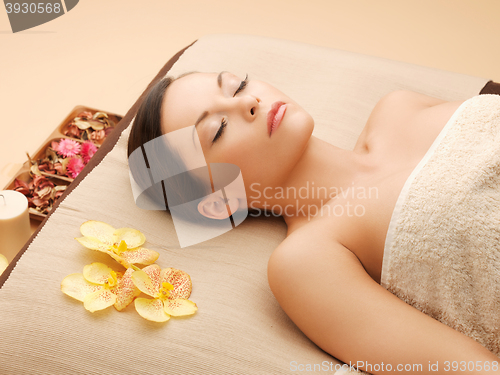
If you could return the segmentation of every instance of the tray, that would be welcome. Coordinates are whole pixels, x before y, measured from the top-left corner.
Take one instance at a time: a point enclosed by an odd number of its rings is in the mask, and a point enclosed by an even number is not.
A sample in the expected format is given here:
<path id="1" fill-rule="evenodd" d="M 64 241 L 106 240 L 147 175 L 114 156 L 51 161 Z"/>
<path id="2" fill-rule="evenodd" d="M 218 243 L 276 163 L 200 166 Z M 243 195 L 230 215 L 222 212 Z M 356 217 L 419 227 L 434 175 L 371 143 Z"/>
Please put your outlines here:
<path id="1" fill-rule="evenodd" d="M 96 109 L 89 107 L 78 105 L 71 111 L 61 123 L 49 136 L 35 152 L 33 155 L 28 155 L 27 160 L 20 169 L 9 182 L 5 188 L 7 190 L 14 190 L 16 186 L 16 179 L 28 184 L 36 174 L 41 174 L 45 179 L 39 179 L 44 185 L 53 187 L 51 194 L 52 197 L 56 196 L 55 191 L 63 191 L 75 179 L 68 175 L 52 174 L 41 171 L 37 171 L 32 166 L 32 161 L 36 161 L 45 158 L 47 149 L 51 147 L 52 142 L 59 142 L 63 139 L 69 139 L 83 144 L 86 140 L 90 140 L 98 149 L 116 126 L 123 116 L 105 111 Z M 102 131 L 98 134 L 92 135 L 95 131 L 91 126 L 87 129 L 78 129 L 82 138 L 78 138 L 74 132 L 67 132 L 72 129 L 75 130 L 75 126 L 71 126 L 72 122 L 83 112 L 87 112 L 93 115 L 97 113 L 101 118 L 108 117 L 104 120 L 108 122 L 108 130 L 104 129 L 98 129 L 104 131 L 104 137 Z M 30 204 L 29 212 L 31 220 L 42 221 L 47 215 L 48 211 L 45 213 L 39 211 Z M 91 119 L 80 118 L 76 121 L 91 122 Z M 50 208 L 58 198 L 50 198 Z M 82 128 L 90 124 L 79 123 Z M 97 128 L 99 127 L 98 123 L 91 123 Z M 28 199 L 32 198 L 32 194 L 28 194 Z M 27 189 L 21 189 L 26 193 Z M 61 159 L 60 155 L 56 154 Z"/>

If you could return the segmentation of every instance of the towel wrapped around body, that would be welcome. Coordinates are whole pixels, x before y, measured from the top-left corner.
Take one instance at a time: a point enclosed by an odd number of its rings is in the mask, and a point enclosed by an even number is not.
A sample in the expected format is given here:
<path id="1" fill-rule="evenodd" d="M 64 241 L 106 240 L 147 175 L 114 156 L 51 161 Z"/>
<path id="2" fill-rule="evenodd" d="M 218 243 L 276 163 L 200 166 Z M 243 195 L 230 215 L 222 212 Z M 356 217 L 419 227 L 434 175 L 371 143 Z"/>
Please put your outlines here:
<path id="1" fill-rule="evenodd" d="M 407 303 L 447 325 L 476 340 L 495 354 L 500 357 L 500 95 L 480 95 L 465 101 L 452 116 L 422 160 L 407 180 L 399 197 L 390 222 L 385 244 L 382 271 L 381 285 Z"/>

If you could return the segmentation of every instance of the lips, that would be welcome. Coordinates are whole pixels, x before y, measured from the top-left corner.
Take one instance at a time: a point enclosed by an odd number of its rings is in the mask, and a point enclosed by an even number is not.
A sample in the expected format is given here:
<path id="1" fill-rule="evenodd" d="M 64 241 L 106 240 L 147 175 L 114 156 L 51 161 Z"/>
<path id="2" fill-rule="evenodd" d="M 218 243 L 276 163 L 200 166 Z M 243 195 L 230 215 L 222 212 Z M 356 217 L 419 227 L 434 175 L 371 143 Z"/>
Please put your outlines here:
<path id="1" fill-rule="evenodd" d="M 286 103 L 279 101 L 273 104 L 270 111 L 268 113 L 267 117 L 268 133 L 270 137 L 272 133 L 272 132 L 276 130 L 279 126 L 285 113 L 286 109 L 287 108 Z"/>

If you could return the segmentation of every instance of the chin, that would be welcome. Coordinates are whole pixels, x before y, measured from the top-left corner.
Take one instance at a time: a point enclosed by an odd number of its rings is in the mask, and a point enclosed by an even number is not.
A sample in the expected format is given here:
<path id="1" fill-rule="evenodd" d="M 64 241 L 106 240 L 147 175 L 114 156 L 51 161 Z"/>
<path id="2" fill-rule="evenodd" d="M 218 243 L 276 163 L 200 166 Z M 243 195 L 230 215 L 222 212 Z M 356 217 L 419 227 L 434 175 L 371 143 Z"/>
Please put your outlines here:
<path id="1" fill-rule="evenodd" d="M 283 152 L 295 163 L 300 157 L 305 150 L 311 138 L 314 127 L 314 120 L 306 111 L 302 112 L 295 113 L 293 117 L 293 122 L 283 125 L 289 125 L 288 131 L 282 142 Z"/>
<path id="2" fill-rule="evenodd" d="M 308 112 L 302 111 L 297 113 L 296 113 L 293 119 L 296 125 L 294 131 L 299 139 L 303 140 L 305 144 L 310 138 L 314 129 L 314 120 Z"/>
<path id="3" fill-rule="evenodd" d="M 310 114 L 308 113 L 306 113 L 307 121 L 306 120 L 307 126 L 309 130 L 309 139 L 314 129 L 314 120 Z"/>

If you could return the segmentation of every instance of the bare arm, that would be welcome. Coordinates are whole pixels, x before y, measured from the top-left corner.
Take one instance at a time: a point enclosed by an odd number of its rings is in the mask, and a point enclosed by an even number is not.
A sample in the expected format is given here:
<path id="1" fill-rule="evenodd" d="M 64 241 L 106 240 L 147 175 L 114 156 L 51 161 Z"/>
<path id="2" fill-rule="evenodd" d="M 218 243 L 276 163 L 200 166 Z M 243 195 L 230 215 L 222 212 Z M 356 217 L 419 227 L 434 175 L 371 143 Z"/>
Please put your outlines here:
<path id="1" fill-rule="evenodd" d="M 279 303 L 292 320 L 310 339 L 327 352 L 346 363 L 383 364 L 386 370 L 389 363 L 395 372 L 398 365 L 416 365 L 409 373 L 419 373 L 446 374 L 453 373 L 452 362 L 473 361 L 475 371 L 456 371 L 462 374 L 487 374 L 500 373 L 491 369 L 492 362 L 500 360 L 477 342 L 428 316 L 402 301 L 371 279 L 355 255 L 343 246 L 324 236 L 325 229 L 319 225 L 300 228 L 289 236 L 272 254 L 268 267 L 268 275 L 270 286 Z M 360 369 L 376 374 L 385 372 L 361 365 Z M 438 363 L 438 371 L 429 371 L 429 365 Z M 484 371 L 485 362 L 489 362 L 490 371 Z"/>

